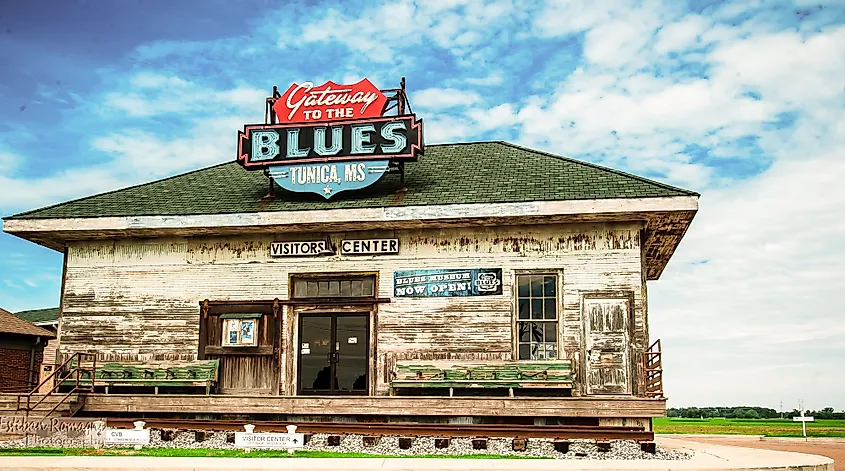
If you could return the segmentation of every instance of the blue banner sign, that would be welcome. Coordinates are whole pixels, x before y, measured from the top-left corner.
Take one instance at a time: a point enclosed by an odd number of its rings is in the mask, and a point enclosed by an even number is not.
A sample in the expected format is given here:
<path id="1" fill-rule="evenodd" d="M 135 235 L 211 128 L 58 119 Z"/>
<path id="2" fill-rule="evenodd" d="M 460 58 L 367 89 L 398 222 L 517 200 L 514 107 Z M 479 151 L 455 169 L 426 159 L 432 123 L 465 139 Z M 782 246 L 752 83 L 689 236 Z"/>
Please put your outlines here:
<path id="1" fill-rule="evenodd" d="M 311 163 L 277 166 L 270 167 L 270 175 L 279 186 L 288 190 L 298 192 L 312 192 L 320 194 L 327 199 L 342 191 L 364 188 L 376 182 L 388 170 L 389 160 L 375 160 L 373 161 L 358 161 Z"/>
<path id="2" fill-rule="evenodd" d="M 467 296 L 502 295 L 502 268 L 473 268 L 471 269 L 438 269 L 416 270 L 403 270 L 394 272 L 394 296 L 399 297 L 446 297 Z"/>

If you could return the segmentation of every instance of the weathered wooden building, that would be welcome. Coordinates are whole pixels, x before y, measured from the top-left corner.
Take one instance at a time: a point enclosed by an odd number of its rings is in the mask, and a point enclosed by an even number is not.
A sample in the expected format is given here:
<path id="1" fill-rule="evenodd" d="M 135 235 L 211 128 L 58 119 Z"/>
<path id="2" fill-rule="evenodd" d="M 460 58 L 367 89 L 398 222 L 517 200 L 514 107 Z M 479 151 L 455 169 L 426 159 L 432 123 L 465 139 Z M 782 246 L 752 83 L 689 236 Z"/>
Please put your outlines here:
<path id="1" fill-rule="evenodd" d="M 281 189 L 259 172 L 248 172 L 234 162 L 5 218 L 6 232 L 64 253 L 59 345 L 65 358 L 75 352 L 96 352 L 99 362 L 123 365 L 120 372 L 97 376 L 98 393 L 88 398 L 84 408 L 92 413 L 153 412 L 314 415 L 529 417 L 594 420 L 644 419 L 665 414 L 659 365 L 649 330 L 646 282 L 659 278 L 698 210 L 696 193 L 603 167 L 502 142 L 483 142 L 427 146 L 424 157 L 407 167 L 403 181 L 389 173 L 369 187 L 326 198 Z M 138 387 L 155 385 L 157 395 Z"/>

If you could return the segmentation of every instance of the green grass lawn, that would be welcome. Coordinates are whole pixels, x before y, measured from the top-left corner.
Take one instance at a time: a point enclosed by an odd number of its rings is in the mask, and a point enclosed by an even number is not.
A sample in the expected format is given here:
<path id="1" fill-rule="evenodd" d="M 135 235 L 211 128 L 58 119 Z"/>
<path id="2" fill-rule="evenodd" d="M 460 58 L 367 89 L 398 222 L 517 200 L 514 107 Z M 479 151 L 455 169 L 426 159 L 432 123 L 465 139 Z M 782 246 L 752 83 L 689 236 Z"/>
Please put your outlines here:
<path id="1" fill-rule="evenodd" d="M 700 419 L 665 418 L 654 418 L 653 423 L 655 433 L 662 434 L 725 434 L 760 435 L 772 437 L 802 437 L 802 428 L 800 423 L 791 420 L 771 419 L 726 419 L 722 418 Z M 845 437 L 845 420 L 819 420 L 807 423 L 807 437 Z"/>
<path id="2" fill-rule="evenodd" d="M 359 453 L 349 453 L 318 451 L 297 451 L 294 455 L 290 455 L 284 450 L 254 450 L 249 453 L 239 450 L 195 449 L 147 448 L 139 450 L 120 448 L 98 449 L 74 448 L 63 449 L 57 448 L 27 448 L 25 449 L 0 449 L 0 456 L 140 456 L 163 457 L 217 457 L 240 458 L 383 458 L 459 458 L 482 459 L 546 459 L 528 456 L 512 456 L 488 454 L 448 455 L 418 455 L 414 456 L 396 455 L 382 455 Z"/>

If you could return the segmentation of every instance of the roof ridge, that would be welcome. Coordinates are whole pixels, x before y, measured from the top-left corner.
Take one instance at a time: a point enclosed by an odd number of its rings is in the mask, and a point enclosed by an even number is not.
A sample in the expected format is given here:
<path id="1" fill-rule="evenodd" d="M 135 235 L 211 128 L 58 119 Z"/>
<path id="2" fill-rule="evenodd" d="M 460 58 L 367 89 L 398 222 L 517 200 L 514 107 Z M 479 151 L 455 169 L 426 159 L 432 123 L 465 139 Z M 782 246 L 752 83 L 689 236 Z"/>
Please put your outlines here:
<path id="1" fill-rule="evenodd" d="M 686 193 L 691 196 L 700 196 L 699 193 L 686 189 L 674 186 L 654 180 L 612 168 L 590 162 L 535 149 L 526 147 L 506 141 L 495 141 L 495 142 L 525 151 L 550 157 L 590 167 L 631 178 L 639 181 L 669 189 Z"/>
<path id="2" fill-rule="evenodd" d="M 500 140 L 483 140 L 481 141 L 470 141 L 449 143 L 427 144 L 426 143 L 426 147 L 449 146 L 470 145 L 483 144 L 500 143 L 505 142 Z"/>
<path id="3" fill-rule="evenodd" d="M 97 197 L 103 196 L 123 191 L 155 184 L 214 168 L 234 163 L 234 161 L 228 161 L 177 174 L 151 181 L 119 188 L 62 202 L 57 203 L 4 217 L 1 220 L 14 219 L 28 215 L 32 213 L 50 209 L 67 204 L 74 203 Z"/>
<path id="4" fill-rule="evenodd" d="M 699 196 L 694 192 L 600 165 L 522 146 L 501 140 L 431 144 L 427 146 L 432 152 L 410 174 L 411 181 L 419 191 L 397 200 L 391 196 L 398 181 L 396 177 L 386 178 L 358 196 L 350 195 L 326 202 L 321 198 L 277 198 L 265 202 L 266 179 L 257 172 L 246 172 L 234 159 L 160 179 L 125 187 L 7 216 L 6 220 L 41 218 L 73 218 L 151 215 L 189 215 L 231 213 L 258 213 L 268 211 L 290 211 L 312 209 L 524 201 L 617 198 L 644 198 L 664 196 Z M 457 165 L 464 167 L 476 165 L 490 173 L 468 179 L 457 177 Z M 546 183 L 542 190 L 517 178 L 525 170 Z"/>

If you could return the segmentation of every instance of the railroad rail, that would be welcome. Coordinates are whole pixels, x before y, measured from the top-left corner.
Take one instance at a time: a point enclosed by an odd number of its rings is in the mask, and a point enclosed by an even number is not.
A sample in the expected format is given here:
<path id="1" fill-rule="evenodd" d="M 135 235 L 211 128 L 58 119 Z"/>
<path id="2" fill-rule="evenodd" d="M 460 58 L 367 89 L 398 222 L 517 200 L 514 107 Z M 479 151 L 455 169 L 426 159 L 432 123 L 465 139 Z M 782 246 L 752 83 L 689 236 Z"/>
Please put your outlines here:
<path id="1" fill-rule="evenodd" d="M 282 422 L 254 421 L 255 432 L 284 432 L 287 425 L 296 424 L 298 432 L 308 434 L 322 433 L 344 435 L 358 434 L 372 436 L 406 436 L 410 437 L 431 436 L 448 438 L 459 437 L 504 437 L 527 438 L 617 440 L 653 441 L 654 433 L 641 427 L 617 426 L 551 425 L 470 424 L 414 423 L 390 423 L 360 422 L 356 423 L 314 422 Z M 139 419 L 117 418 L 106 418 L 107 427 L 132 428 L 134 421 L 143 420 L 148 428 L 210 431 L 243 431 L 246 421 L 230 420 L 190 420 L 147 418 Z"/>

